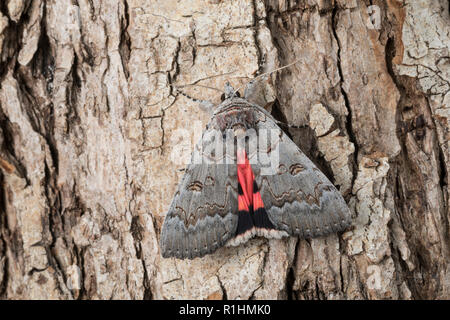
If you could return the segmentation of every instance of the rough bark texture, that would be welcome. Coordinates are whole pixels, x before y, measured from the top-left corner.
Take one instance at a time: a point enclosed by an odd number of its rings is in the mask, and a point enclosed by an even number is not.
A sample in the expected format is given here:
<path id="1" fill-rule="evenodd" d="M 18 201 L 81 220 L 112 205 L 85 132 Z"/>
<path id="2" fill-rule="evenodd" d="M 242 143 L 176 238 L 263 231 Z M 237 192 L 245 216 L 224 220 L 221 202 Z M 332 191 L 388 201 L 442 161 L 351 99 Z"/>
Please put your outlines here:
<path id="1" fill-rule="evenodd" d="M 445 0 L 305 0 L 291 1 L 257 0 L 234 1 L 116 0 L 2 0 L 0 10 L 0 298 L 109 299 L 252 299 L 450 299 L 449 247 L 450 87 L 450 31 L 449 2 Z M 170 84 L 203 84 L 221 89 L 227 79 L 236 87 L 261 72 L 301 59 L 299 63 L 278 73 L 266 86 L 263 97 L 272 103 L 272 113 L 280 120 L 303 128 L 289 131 L 295 141 L 337 186 L 349 204 L 355 220 L 351 229 L 343 234 L 309 240 L 254 240 L 237 248 L 223 248 L 205 258 L 186 261 L 160 258 L 158 242 L 161 224 L 185 165 L 171 155 L 179 151 L 183 134 L 193 139 L 183 146 L 188 155 L 209 116 L 194 103 L 173 90 Z M 194 97 L 218 101 L 220 93 L 202 87 L 188 87 L 184 90 Z"/>

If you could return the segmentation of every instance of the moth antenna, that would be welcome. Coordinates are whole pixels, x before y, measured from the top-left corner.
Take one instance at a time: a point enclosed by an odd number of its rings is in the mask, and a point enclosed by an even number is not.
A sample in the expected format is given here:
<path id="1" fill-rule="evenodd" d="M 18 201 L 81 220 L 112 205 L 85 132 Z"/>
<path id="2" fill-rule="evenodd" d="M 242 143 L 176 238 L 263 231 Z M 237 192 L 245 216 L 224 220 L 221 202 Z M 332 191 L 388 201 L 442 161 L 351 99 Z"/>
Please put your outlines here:
<path id="1" fill-rule="evenodd" d="M 194 102 L 199 104 L 202 109 L 207 111 L 212 109 L 213 107 L 214 109 L 214 105 L 211 101 L 207 100 L 203 100 L 194 98 L 180 90 L 176 86 L 172 85 L 172 86 L 177 92 L 178 93 L 184 96 Z"/>
<path id="2" fill-rule="evenodd" d="M 289 67 L 301 61 L 301 59 L 299 59 L 295 61 L 286 65 L 270 71 L 257 75 L 257 76 L 245 84 L 246 87 L 248 83 L 252 83 L 253 82 L 257 79 L 273 73 L 284 69 Z M 240 89 L 245 86 L 243 85 L 239 87 L 234 91 L 233 96 L 237 93 L 236 92 L 240 90 Z"/>
<path id="3" fill-rule="evenodd" d="M 200 84 L 198 84 L 198 82 L 218 77 L 232 74 L 236 72 L 236 70 L 230 72 L 214 75 L 199 79 L 190 84 L 179 85 L 168 83 L 169 86 L 174 88 L 176 92 L 195 102 L 200 104 L 200 107 L 204 110 L 211 110 L 214 106 L 214 105 L 211 101 L 198 99 L 194 98 L 180 90 L 179 88 L 182 88 L 192 86 L 196 86 L 208 89 L 217 91 L 223 94 L 225 94 L 226 93 L 222 90 L 212 87 Z"/>
<path id="4" fill-rule="evenodd" d="M 275 120 L 275 121 L 279 126 L 283 126 L 285 127 L 297 129 L 306 128 L 309 126 L 307 125 L 293 125 L 285 123 L 281 121 Z"/>
<path id="5" fill-rule="evenodd" d="M 180 92 L 182 92 L 178 90 L 178 88 L 182 88 L 192 86 L 196 86 L 208 89 L 217 91 L 221 93 L 223 93 L 223 91 L 214 87 L 206 86 L 207 85 L 195 84 L 177 85 L 168 84 L 173 87 Z"/>
<path id="6" fill-rule="evenodd" d="M 218 77 L 223 76 L 229 75 L 234 73 L 237 71 L 232 71 L 226 73 L 218 74 L 199 79 L 190 84 L 178 85 L 169 83 L 169 86 L 176 88 L 181 88 L 191 86 L 196 86 L 213 90 L 218 91 L 222 93 L 224 93 L 225 92 L 221 90 L 216 88 L 198 84 L 198 82 Z"/>

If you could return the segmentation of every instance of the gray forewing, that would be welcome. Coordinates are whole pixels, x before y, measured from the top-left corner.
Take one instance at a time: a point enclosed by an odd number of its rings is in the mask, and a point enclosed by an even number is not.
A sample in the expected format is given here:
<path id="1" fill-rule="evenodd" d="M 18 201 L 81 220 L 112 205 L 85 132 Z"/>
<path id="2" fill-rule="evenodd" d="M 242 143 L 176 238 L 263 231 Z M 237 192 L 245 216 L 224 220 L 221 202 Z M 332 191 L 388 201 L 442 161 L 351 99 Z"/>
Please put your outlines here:
<path id="1" fill-rule="evenodd" d="M 224 244 L 235 235 L 237 224 L 237 189 L 236 164 L 216 163 L 209 161 L 205 163 L 192 163 L 188 166 L 165 218 L 162 230 L 160 245 L 163 257 L 192 258 L 199 257 L 213 252 Z M 192 159 L 197 161 L 203 157 L 202 149 L 197 146 L 193 152 Z"/>
<path id="2" fill-rule="evenodd" d="M 271 221 L 277 229 L 285 231 L 292 235 L 307 238 L 320 236 L 346 229 L 351 224 L 351 215 L 345 201 L 340 193 L 320 170 L 314 164 L 293 142 L 284 132 L 281 131 L 280 139 L 268 150 L 258 150 L 258 152 L 278 152 L 279 156 L 278 170 L 272 174 L 266 175 L 261 175 L 258 166 L 254 165 L 255 178 L 260 190 L 264 206 Z M 271 129 L 280 129 L 272 118 L 266 117 L 266 121 L 258 124 L 259 128 Z"/>

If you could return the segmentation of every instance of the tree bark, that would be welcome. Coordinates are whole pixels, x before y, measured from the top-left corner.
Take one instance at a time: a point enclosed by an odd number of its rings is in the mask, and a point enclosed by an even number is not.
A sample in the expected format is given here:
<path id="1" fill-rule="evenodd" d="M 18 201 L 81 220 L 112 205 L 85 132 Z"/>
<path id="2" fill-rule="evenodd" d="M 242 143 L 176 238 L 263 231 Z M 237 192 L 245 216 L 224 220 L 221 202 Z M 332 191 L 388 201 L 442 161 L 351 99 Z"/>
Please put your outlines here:
<path id="1" fill-rule="evenodd" d="M 449 2 L 444 0 L 304 0 L 186 1 L 162 0 L 7 0 L 0 3 L 0 299 L 450 299 L 449 247 L 450 65 Z M 185 165 L 178 153 L 189 154 L 209 116 L 192 101 L 176 92 L 170 84 L 199 84 L 222 89 L 226 80 L 238 88 L 256 75 L 296 61 L 300 62 L 275 74 L 260 93 L 277 119 L 301 128 L 288 130 L 294 140 L 342 192 L 353 214 L 353 226 L 344 233 L 316 239 L 253 240 L 237 248 L 222 248 L 205 258 L 190 260 L 162 259 L 158 243 L 161 224 Z M 219 102 L 220 92 L 193 85 L 182 89 L 192 97 Z"/>

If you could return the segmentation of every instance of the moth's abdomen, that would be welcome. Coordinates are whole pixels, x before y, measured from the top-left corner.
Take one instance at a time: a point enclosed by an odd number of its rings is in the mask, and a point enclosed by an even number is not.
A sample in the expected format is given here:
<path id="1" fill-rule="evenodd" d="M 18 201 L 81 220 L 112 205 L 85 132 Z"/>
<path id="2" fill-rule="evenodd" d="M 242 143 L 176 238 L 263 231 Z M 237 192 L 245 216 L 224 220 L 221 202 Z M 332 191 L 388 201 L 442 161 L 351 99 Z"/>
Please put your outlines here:
<path id="1" fill-rule="evenodd" d="M 264 206 L 260 192 L 255 179 L 253 171 L 245 150 L 241 149 L 237 151 L 238 200 L 238 224 L 235 237 L 228 241 L 227 245 L 235 246 L 245 242 L 255 236 L 260 236 L 268 238 L 280 238 L 284 236 L 288 236 L 287 232 L 277 230 L 270 220 Z"/>

